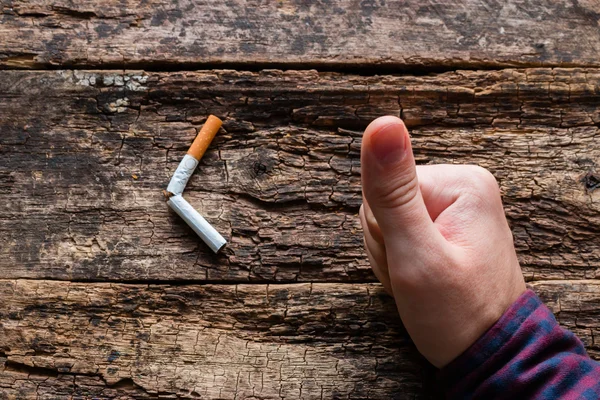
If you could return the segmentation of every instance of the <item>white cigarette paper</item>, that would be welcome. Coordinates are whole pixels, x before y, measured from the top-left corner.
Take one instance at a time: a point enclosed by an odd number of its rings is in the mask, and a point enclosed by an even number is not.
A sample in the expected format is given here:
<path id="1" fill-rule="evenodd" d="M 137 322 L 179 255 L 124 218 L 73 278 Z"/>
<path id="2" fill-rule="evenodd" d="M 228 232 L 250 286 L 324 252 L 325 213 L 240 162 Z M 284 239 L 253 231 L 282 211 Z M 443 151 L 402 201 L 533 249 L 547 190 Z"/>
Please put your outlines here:
<path id="1" fill-rule="evenodd" d="M 167 203 L 198 235 L 216 254 L 226 243 L 226 241 L 181 195 L 177 195 L 170 197 Z"/>
<path id="2" fill-rule="evenodd" d="M 188 154 L 186 154 L 178 166 L 167 187 L 167 191 L 175 195 L 181 195 L 183 192 L 191 175 L 192 175 L 197 166 L 199 162 L 195 158 Z"/>

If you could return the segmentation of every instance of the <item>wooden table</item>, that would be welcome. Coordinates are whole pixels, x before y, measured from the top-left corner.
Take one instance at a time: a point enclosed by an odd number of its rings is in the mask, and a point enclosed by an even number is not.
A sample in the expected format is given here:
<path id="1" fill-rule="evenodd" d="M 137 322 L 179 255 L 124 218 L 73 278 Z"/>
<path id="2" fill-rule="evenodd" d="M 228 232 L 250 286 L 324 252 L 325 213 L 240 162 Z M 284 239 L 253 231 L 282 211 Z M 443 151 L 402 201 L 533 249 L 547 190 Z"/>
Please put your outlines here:
<path id="1" fill-rule="evenodd" d="M 593 357 L 600 359 L 600 47 L 600 5 L 597 1 L 557 2 L 372 0 L 134 1 L 0 0 L 0 269 L 0 398 L 176 398 L 233 399 L 424 398 L 436 395 L 430 370 L 407 339 L 392 302 L 374 280 L 364 253 L 357 213 L 361 200 L 359 155 L 362 131 L 371 119 L 386 113 L 403 117 L 411 131 L 418 163 L 475 163 L 490 169 L 498 179 L 525 277 L 563 324 L 581 337 Z M 188 185 L 185 197 L 228 239 L 227 248 L 215 256 L 165 204 L 161 192 L 206 117 L 212 112 L 224 120 L 223 128 Z"/>

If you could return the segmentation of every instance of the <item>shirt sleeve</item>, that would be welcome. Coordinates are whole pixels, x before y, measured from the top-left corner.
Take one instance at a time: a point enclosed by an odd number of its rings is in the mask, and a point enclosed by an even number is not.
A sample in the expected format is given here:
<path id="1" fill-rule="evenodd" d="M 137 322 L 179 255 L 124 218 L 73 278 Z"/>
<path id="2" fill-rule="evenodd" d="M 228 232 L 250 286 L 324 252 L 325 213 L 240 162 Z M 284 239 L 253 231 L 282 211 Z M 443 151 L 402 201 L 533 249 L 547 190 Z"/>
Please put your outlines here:
<path id="1" fill-rule="evenodd" d="M 493 326 L 466 351 L 439 372 L 438 378 L 447 399 L 600 399 L 600 364 L 588 356 L 582 343 L 573 333 L 559 326 L 551 311 L 545 306 L 533 291 L 528 290 L 506 311 L 497 323 Z"/>

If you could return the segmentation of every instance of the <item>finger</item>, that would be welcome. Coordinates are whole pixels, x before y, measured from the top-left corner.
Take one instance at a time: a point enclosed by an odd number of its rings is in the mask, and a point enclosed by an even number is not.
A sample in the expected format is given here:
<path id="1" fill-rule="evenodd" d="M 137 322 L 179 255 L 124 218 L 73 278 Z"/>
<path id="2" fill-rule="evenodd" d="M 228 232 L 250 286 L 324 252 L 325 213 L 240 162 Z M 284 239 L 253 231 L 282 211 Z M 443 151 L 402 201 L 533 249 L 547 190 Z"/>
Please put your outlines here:
<path id="1" fill-rule="evenodd" d="M 374 261 L 377 256 L 374 256 L 366 243 L 366 238 L 365 241 L 365 249 L 374 274 L 382 285 L 384 289 L 390 296 L 394 296 L 389 275 L 387 272 L 387 262 L 385 270 L 381 269 L 379 264 L 375 261 Z"/>
<path id="2" fill-rule="evenodd" d="M 369 261 L 373 271 L 377 278 L 382 284 L 387 292 L 391 295 L 393 295 L 391 287 L 387 263 L 387 259 L 384 245 L 374 239 L 371 233 L 368 221 L 366 219 L 364 204 L 360 209 L 359 212 L 360 219 L 363 230 L 365 250 L 369 259 Z"/>
<path id="3" fill-rule="evenodd" d="M 361 153 L 361 176 L 364 195 L 377 221 L 386 243 L 390 240 L 401 253 L 408 254 L 422 247 L 425 242 L 429 248 L 442 240 L 441 236 L 435 228 L 425 205 L 419 186 L 415 163 L 408 133 L 404 124 L 399 118 L 387 116 L 379 118 L 371 123 L 366 129 L 363 137 Z"/>
<path id="4" fill-rule="evenodd" d="M 374 240 L 384 246 L 384 240 L 382 235 L 381 230 L 375 218 L 367 201 L 363 198 L 363 203 L 362 207 L 364 208 L 364 217 L 370 234 Z"/>

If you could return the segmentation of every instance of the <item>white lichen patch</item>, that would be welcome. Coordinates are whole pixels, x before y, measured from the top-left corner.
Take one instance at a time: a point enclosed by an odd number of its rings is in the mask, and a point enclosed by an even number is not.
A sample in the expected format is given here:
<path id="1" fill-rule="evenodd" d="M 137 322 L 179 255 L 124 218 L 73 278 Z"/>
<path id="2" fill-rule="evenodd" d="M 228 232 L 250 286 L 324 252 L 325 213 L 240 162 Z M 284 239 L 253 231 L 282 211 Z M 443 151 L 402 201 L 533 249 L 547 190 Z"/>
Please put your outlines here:
<path id="1" fill-rule="evenodd" d="M 109 111 L 114 113 L 114 112 L 118 113 L 126 111 L 126 108 L 130 106 L 130 104 L 129 99 L 127 97 L 123 98 L 117 99 L 113 102 L 109 103 L 107 107 Z"/>
<path id="2" fill-rule="evenodd" d="M 87 86 L 95 86 L 96 84 L 97 79 L 97 75 L 93 73 L 89 73 L 81 71 L 74 71 L 74 81 L 76 85 Z"/>
<path id="3" fill-rule="evenodd" d="M 107 86 L 122 87 L 128 90 L 135 91 L 145 91 L 149 89 L 145 84 L 148 80 L 148 75 L 141 73 L 120 74 L 110 73 L 93 73 L 82 71 L 57 71 L 57 74 L 69 82 L 79 86 L 93 87 L 101 83 L 102 86 Z"/>
<path id="4" fill-rule="evenodd" d="M 125 85 L 127 89 L 134 91 L 145 91 L 148 89 L 146 86 L 142 86 L 147 82 L 149 76 L 145 75 L 133 75 L 126 78 L 128 78 L 126 85 Z"/>
<path id="5" fill-rule="evenodd" d="M 110 86 L 114 85 L 114 75 L 104 75 L 103 78 L 103 85 L 106 86 Z"/>
<path id="6" fill-rule="evenodd" d="M 148 75 L 136 74 L 131 74 L 121 75 L 113 74 L 103 75 L 103 82 L 104 86 L 110 86 L 123 87 L 128 90 L 135 91 L 145 91 L 149 89 L 144 85 L 148 79 Z"/>

